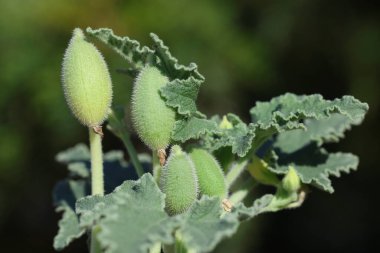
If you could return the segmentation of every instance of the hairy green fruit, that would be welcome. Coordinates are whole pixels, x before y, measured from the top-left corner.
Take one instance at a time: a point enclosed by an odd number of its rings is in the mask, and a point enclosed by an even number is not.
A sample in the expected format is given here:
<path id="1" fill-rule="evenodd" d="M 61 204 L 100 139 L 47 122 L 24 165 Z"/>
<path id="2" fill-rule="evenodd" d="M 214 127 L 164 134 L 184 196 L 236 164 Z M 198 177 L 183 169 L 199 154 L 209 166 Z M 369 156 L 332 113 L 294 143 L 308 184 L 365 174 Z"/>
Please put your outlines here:
<path id="1" fill-rule="evenodd" d="M 198 193 L 198 184 L 193 163 L 187 154 L 183 152 L 179 146 L 173 145 L 170 155 L 166 164 L 162 169 L 160 176 L 160 188 L 166 195 L 165 204 L 166 202 L 166 208 L 169 214 L 173 215 L 185 212 L 193 203 L 197 199 Z"/>
<path id="2" fill-rule="evenodd" d="M 221 168 L 219 164 L 213 156 L 205 150 L 197 148 L 193 148 L 190 153 L 190 157 L 194 164 L 198 180 L 200 192 L 202 194 L 210 196 L 217 196 L 222 198 L 226 198 L 227 194 L 227 187 L 224 175 Z"/>
<path id="3" fill-rule="evenodd" d="M 109 72 L 106 64 L 101 54 L 94 45 L 86 41 L 82 29 L 76 28 L 74 32 L 64 56 L 62 74 L 63 87 L 66 100 L 71 110 L 77 119 L 84 125 L 90 127 L 100 126 L 107 117 L 112 101 L 112 84 Z"/>
<path id="4" fill-rule="evenodd" d="M 161 97 L 159 93 L 159 89 L 167 84 L 169 81 L 167 77 L 161 74 L 161 73 L 156 67 L 147 66 L 141 71 L 136 80 L 132 96 L 132 118 L 137 132 L 144 143 L 154 150 L 164 149 L 169 145 L 171 134 L 175 121 L 175 111 L 166 105 L 164 100 Z"/>
<path id="5" fill-rule="evenodd" d="M 289 166 L 289 169 L 282 181 L 282 185 L 284 189 L 288 192 L 295 192 L 299 190 L 301 186 L 301 184 L 299 176 L 297 174 L 296 170 L 291 166 Z"/>

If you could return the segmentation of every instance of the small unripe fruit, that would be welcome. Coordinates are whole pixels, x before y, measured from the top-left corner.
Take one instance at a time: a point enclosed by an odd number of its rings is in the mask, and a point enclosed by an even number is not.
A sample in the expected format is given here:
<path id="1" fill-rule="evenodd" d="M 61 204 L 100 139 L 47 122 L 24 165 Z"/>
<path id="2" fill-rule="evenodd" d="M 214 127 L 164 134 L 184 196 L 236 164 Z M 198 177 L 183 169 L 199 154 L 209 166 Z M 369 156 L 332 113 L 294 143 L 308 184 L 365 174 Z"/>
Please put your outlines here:
<path id="1" fill-rule="evenodd" d="M 197 148 L 193 148 L 190 153 L 190 157 L 194 164 L 198 180 L 199 187 L 200 193 L 205 195 L 212 196 L 217 196 L 221 198 L 227 198 L 227 187 L 224 175 L 221 168 L 219 164 L 213 156 L 205 150 Z"/>
<path id="2" fill-rule="evenodd" d="M 100 126 L 107 117 L 112 101 L 112 83 L 107 66 L 101 54 L 94 45 L 85 40 L 85 37 L 81 29 L 75 28 L 74 32 L 64 56 L 62 74 L 63 87 L 66 100 L 71 110 L 77 119 L 84 125 L 90 127 Z"/>
<path id="3" fill-rule="evenodd" d="M 162 74 L 159 69 L 151 66 L 146 66 L 139 74 L 135 83 L 132 96 L 132 118 L 136 130 L 143 142 L 153 150 L 165 149 L 169 145 L 171 134 L 175 121 L 175 111 L 166 105 L 165 102 L 159 93 L 159 89 L 164 86 L 169 82 L 168 78 Z"/>
<path id="4" fill-rule="evenodd" d="M 247 169 L 250 173 L 252 177 L 256 179 L 259 182 L 263 184 L 268 185 L 276 186 L 280 184 L 280 181 L 274 173 L 268 170 L 268 165 L 265 161 L 254 155 L 252 162 L 248 165 Z"/>
<path id="5" fill-rule="evenodd" d="M 289 168 L 288 172 L 285 176 L 282 181 L 282 185 L 285 190 L 290 193 L 298 191 L 300 189 L 301 185 L 300 179 L 295 169 L 291 166 L 289 166 Z"/>
<path id="6" fill-rule="evenodd" d="M 171 150 L 170 155 L 166 164 L 161 170 L 160 179 L 160 188 L 166 195 L 165 201 L 166 205 L 166 209 L 170 215 L 173 215 L 185 212 L 193 203 L 197 199 L 198 193 L 198 184 L 193 163 L 187 154 L 181 150 L 180 146 L 174 145 Z"/>

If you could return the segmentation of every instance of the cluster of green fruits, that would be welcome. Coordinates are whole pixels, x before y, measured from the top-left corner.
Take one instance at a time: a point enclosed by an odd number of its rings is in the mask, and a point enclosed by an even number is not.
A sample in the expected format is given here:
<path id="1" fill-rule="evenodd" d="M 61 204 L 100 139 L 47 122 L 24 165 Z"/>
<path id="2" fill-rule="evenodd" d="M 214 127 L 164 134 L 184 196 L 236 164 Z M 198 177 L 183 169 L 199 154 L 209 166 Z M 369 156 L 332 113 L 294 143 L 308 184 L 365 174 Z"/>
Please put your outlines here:
<path id="1" fill-rule="evenodd" d="M 172 215 L 181 213 L 187 210 L 198 197 L 204 195 L 220 197 L 225 209 L 229 211 L 231 207 L 227 199 L 227 186 L 223 172 L 219 164 L 213 156 L 205 150 L 198 148 L 193 148 L 187 153 L 177 145 L 173 145 L 167 160 L 165 150 L 171 143 L 171 134 L 176 118 L 176 112 L 165 104 L 159 93 L 159 89 L 169 82 L 168 78 L 155 66 L 145 66 L 136 78 L 132 96 L 132 118 L 136 131 L 144 143 L 157 153 L 161 166 L 157 170 L 157 182 L 161 189 L 166 195 L 166 210 Z M 106 120 L 110 109 L 112 98 L 112 83 L 107 66 L 102 56 L 95 46 L 86 40 L 82 31 L 78 28 L 73 31 L 73 36 L 66 51 L 63 64 L 63 86 L 67 103 L 75 116 L 85 126 L 96 129 Z"/>

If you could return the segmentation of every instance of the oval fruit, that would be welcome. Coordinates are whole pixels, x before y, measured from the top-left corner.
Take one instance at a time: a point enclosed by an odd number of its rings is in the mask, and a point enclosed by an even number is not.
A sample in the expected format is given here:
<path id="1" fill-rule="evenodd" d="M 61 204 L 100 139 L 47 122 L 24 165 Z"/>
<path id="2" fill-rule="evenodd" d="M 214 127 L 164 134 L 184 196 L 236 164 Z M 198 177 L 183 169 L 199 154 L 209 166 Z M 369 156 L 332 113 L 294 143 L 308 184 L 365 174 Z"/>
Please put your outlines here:
<path id="1" fill-rule="evenodd" d="M 185 212 L 193 203 L 197 199 L 198 193 L 198 185 L 193 163 L 185 152 L 184 153 L 178 145 L 174 145 L 171 150 L 170 155 L 166 164 L 162 169 L 160 175 L 160 188 L 166 195 L 165 201 L 166 205 L 166 209 L 170 215 L 173 215 Z"/>
<path id="2" fill-rule="evenodd" d="M 291 192 L 296 192 L 300 189 L 301 185 L 300 179 L 294 167 L 290 166 L 289 165 L 289 169 L 287 173 L 283 179 L 282 180 L 282 185 L 284 189 L 288 192 L 293 193 Z"/>
<path id="3" fill-rule="evenodd" d="M 62 76 L 63 87 L 66 100 L 71 110 L 77 119 L 84 125 L 90 127 L 100 126 L 104 121 L 108 115 L 112 100 L 112 83 L 107 66 L 101 54 L 94 45 L 86 41 L 83 33 L 81 29 L 77 28 L 73 30 L 73 35 L 67 48 L 63 59 Z"/>
<path id="4" fill-rule="evenodd" d="M 132 95 L 132 118 L 136 130 L 143 142 L 153 150 L 165 149 L 169 145 L 171 133 L 175 122 L 175 111 L 166 105 L 164 100 L 161 97 L 158 90 L 169 82 L 168 78 L 161 73 L 157 67 L 147 66 L 139 73 L 135 83 Z"/>
<path id="5" fill-rule="evenodd" d="M 226 198 L 227 194 L 227 187 L 224 175 L 221 168 L 219 164 L 213 156 L 205 150 L 197 148 L 191 150 L 189 155 L 194 164 L 196 173 L 197 175 L 200 193 L 205 195 L 212 196 L 217 196 L 221 198 Z"/>

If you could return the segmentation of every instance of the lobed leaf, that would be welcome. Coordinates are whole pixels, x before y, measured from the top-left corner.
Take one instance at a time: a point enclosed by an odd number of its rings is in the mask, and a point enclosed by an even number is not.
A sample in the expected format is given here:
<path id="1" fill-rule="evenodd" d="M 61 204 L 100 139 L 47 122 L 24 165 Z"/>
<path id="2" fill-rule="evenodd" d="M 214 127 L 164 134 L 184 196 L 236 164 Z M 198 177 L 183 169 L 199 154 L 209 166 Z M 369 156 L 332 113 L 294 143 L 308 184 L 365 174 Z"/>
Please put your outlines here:
<path id="1" fill-rule="evenodd" d="M 143 68 L 146 64 L 155 60 L 154 50 L 153 50 L 146 46 L 141 46 L 139 42 L 135 40 L 133 40 L 126 36 L 124 37 L 120 37 L 114 34 L 112 30 L 107 28 L 93 29 L 89 27 L 85 30 L 88 34 L 98 39 L 113 49 L 117 53 L 120 55 L 132 65 L 134 69 L 139 70 Z"/>
<path id="2" fill-rule="evenodd" d="M 158 64 L 168 76 L 171 81 L 176 79 L 185 80 L 191 77 L 196 80 L 203 82 L 205 78 L 198 72 L 196 63 L 190 63 L 190 65 L 186 66 L 178 64 L 178 60 L 174 57 L 173 57 L 169 51 L 169 49 L 157 35 L 151 32 L 150 36 L 154 43 L 154 51 L 156 55 L 160 60 Z"/>
<path id="3" fill-rule="evenodd" d="M 253 203 L 251 207 L 246 207 L 243 203 L 239 203 L 234 207 L 233 212 L 238 214 L 240 220 L 245 220 L 250 219 L 264 212 L 270 211 L 267 209 L 273 200 L 274 199 L 274 195 L 270 194 L 266 194 L 258 199 L 256 199 Z"/>
<path id="4" fill-rule="evenodd" d="M 334 191 L 329 177 L 332 175 L 338 177 L 344 172 L 348 173 L 352 170 L 356 170 L 358 165 L 359 160 L 357 156 L 349 153 L 328 153 L 323 149 L 319 148 L 316 143 L 314 143 L 291 153 L 283 153 L 283 151 L 277 148 L 275 151 L 278 156 L 278 161 L 268 168 L 278 174 L 283 174 L 287 173 L 289 165 L 293 166 L 297 172 L 298 175 L 303 183 L 307 184 L 311 183 L 324 190 L 333 193 Z"/>
<path id="5" fill-rule="evenodd" d="M 207 119 L 195 117 L 192 117 L 188 118 L 184 118 L 175 122 L 174 128 L 172 132 L 172 139 L 176 141 L 184 142 L 190 139 L 196 139 L 200 138 L 200 136 L 205 134 L 208 133 L 210 134 L 218 132 L 219 130 L 215 122 Z"/>
<path id="6" fill-rule="evenodd" d="M 59 251 L 63 249 L 67 246 L 74 240 L 80 237 L 84 234 L 85 230 L 79 226 L 78 218 L 74 211 L 71 207 L 66 204 L 63 204 L 56 209 L 57 212 L 63 212 L 62 218 L 58 223 L 58 227 L 59 227 L 57 235 L 55 236 L 53 245 L 54 249 Z"/>
<path id="7" fill-rule="evenodd" d="M 183 222 L 181 226 L 177 232 L 181 235 L 182 239 L 188 250 L 192 250 L 196 252 L 208 252 L 214 249 L 214 248 L 223 238 L 228 237 L 235 233 L 238 227 L 239 223 L 236 215 L 227 213 L 222 216 L 222 210 L 220 200 L 219 198 L 211 198 L 204 196 L 200 201 L 195 202 L 188 212 L 182 216 Z"/>
<path id="8" fill-rule="evenodd" d="M 120 37 L 114 34 L 112 30 L 107 28 L 93 29 L 89 27 L 85 31 L 92 36 L 98 39 L 107 45 L 129 62 L 133 67 L 132 69 L 128 69 L 127 73 L 135 76 L 136 72 L 142 69 L 146 64 L 155 65 L 162 70 L 165 75 L 169 77 L 170 80 L 180 79 L 181 80 L 187 79 L 191 77 L 200 81 L 204 81 L 204 77 L 198 72 L 196 63 L 192 63 L 188 66 L 178 64 L 178 60 L 171 55 L 168 47 L 164 45 L 163 41 L 155 34 L 151 33 L 150 36 L 154 44 L 152 48 L 145 46 L 142 47 L 138 41 L 130 39 L 128 36 Z"/>
<path id="9" fill-rule="evenodd" d="M 227 114 L 227 118 L 232 124 L 232 128 L 225 129 L 221 129 L 217 132 L 211 132 L 211 134 L 206 135 L 204 139 L 204 143 L 205 147 L 211 151 L 217 150 L 223 147 L 230 146 L 232 147 L 232 153 L 240 156 L 241 157 L 245 156 L 251 148 L 252 143 L 255 136 L 255 127 L 253 124 L 247 125 L 237 116 L 233 114 Z M 218 117 L 214 117 L 213 121 L 220 123 L 220 119 Z"/>
<path id="10" fill-rule="evenodd" d="M 199 90 L 201 83 L 202 82 L 198 80 L 191 77 L 185 80 L 181 80 L 177 79 L 170 82 L 160 90 L 162 97 L 166 100 L 166 104 L 171 107 L 175 108 L 179 114 L 189 117 L 193 115 L 197 112 L 196 100 Z"/>
<path id="11" fill-rule="evenodd" d="M 340 99 L 330 100 L 326 100 L 320 95 L 298 95 L 287 93 L 286 94 L 272 99 L 270 102 L 257 102 L 255 107 L 253 107 L 250 111 L 252 122 L 265 129 L 274 125 L 282 128 L 290 123 L 292 124 L 297 123 L 302 124 L 301 120 L 308 118 L 318 119 L 324 119 L 329 118 L 332 114 L 336 113 L 347 116 L 351 120 L 353 124 L 360 124 L 364 118 L 365 113 L 368 109 L 368 104 L 363 103 L 351 96 L 344 96 Z"/>
<path id="12" fill-rule="evenodd" d="M 301 148 L 307 145 L 311 142 L 317 142 L 318 145 L 328 142 L 337 142 L 344 137 L 344 132 L 350 129 L 352 125 L 356 125 L 358 121 L 354 122 L 351 118 L 344 115 L 333 113 L 329 118 L 317 120 L 315 119 L 306 119 L 304 123 L 306 130 L 302 129 L 298 129 L 285 132 L 281 133 L 276 140 L 275 146 L 289 153 Z M 363 115 L 365 112 L 363 110 Z"/>
<path id="13" fill-rule="evenodd" d="M 106 253 L 139 252 L 145 252 L 158 242 L 173 243 L 173 237 L 172 233 L 175 227 L 178 226 L 178 220 L 174 218 L 170 218 L 164 211 L 164 195 L 159 189 L 153 178 L 150 174 L 145 174 L 137 181 L 127 181 L 120 186 L 112 193 L 103 197 L 90 197 L 79 201 L 77 207 L 82 216 L 86 214 L 87 217 L 92 216 L 92 221 L 99 220 L 97 224 L 101 230 L 97 237 Z M 91 219 L 87 218 L 87 221 Z"/>

